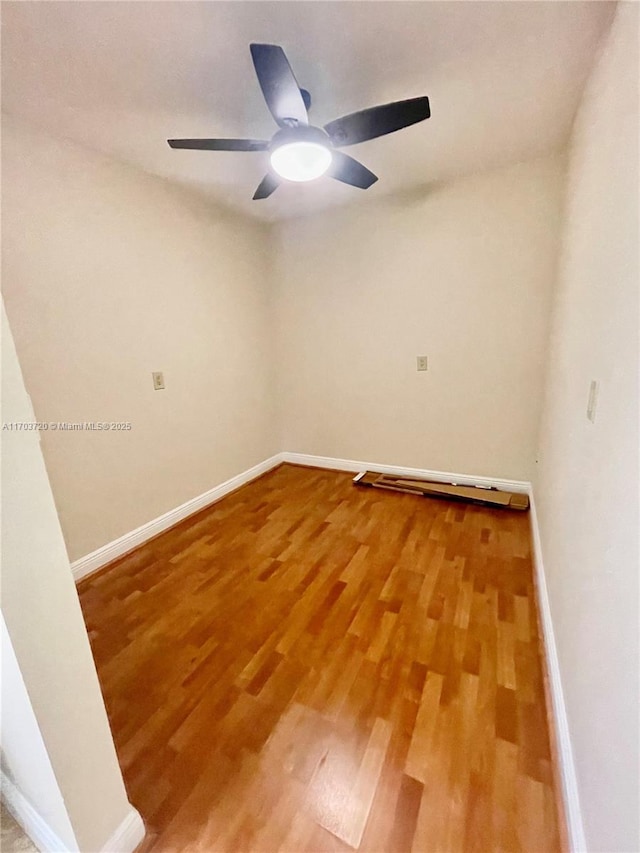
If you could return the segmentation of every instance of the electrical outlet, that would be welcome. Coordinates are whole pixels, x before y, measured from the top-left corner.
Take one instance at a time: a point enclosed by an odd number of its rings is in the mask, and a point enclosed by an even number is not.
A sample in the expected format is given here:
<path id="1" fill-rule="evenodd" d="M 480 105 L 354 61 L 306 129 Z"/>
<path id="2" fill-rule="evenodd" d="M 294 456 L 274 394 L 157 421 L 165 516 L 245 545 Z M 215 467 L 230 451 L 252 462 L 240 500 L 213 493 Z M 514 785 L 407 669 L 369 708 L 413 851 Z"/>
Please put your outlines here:
<path id="1" fill-rule="evenodd" d="M 598 396 L 599 384 L 596 380 L 592 380 L 590 384 L 587 411 L 587 417 L 593 424 L 595 421 Z"/>
<path id="2" fill-rule="evenodd" d="M 162 372 L 153 372 L 152 374 L 154 390 L 161 390 L 165 389 L 164 377 Z"/>
<path id="3" fill-rule="evenodd" d="M 428 361 L 427 356 L 417 356 L 417 371 L 427 371 L 428 367 Z"/>

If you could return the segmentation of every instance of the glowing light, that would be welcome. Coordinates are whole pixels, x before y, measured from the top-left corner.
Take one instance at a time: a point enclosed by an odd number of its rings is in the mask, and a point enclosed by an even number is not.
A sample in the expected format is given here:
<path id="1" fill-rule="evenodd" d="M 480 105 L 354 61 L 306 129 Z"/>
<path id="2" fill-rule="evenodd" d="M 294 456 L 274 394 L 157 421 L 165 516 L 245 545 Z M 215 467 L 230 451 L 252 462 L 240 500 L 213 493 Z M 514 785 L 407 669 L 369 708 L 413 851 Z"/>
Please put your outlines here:
<path id="1" fill-rule="evenodd" d="M 271 152 L 271 165 L 278 175 L 290 181 L 299 182 L 309 181 L 319 177 L 326 172 L 332 161 L 331 151 L 325 146 L 315 142 L 299 141 L 281 145 Z"/>

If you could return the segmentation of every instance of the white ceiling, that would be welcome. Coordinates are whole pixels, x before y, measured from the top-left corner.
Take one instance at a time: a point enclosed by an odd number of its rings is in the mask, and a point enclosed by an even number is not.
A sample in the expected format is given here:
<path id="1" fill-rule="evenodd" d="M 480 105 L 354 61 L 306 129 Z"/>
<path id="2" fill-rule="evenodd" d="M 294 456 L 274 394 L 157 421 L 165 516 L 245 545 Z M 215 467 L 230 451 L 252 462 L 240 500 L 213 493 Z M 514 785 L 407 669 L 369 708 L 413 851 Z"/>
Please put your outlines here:
<path id="1" fill-rule="evenodd" d="M 398 191 L 417 189 L 428 184 L 550 152 L 564 144 L 599 38 L 611 19 L 614 4 L 606 2 L 356 2 L 314 0 L 291 2 L 160 2 L 2 2 L 3 109 L 51 132 L 195 189 L 239 211 L 270 220 Z M 282 44 L 301 85 L 312 92 L 311 122 L 320 125 L 343 114 L 393 100 L 428 94 L 432 111 L 431 119 L 392 135 L 348 149 L 381 177 L 366 193 L 324 177 L 308 185 L 285 185 L 269 199 L 254 203 L 250 198 L 266 169 L 266 154 L 172 151 L 165 142 L 168 137 L 235 136 L 270 138 L 276 127 L 262 99 L 247 47 L 252 40 Z"/>

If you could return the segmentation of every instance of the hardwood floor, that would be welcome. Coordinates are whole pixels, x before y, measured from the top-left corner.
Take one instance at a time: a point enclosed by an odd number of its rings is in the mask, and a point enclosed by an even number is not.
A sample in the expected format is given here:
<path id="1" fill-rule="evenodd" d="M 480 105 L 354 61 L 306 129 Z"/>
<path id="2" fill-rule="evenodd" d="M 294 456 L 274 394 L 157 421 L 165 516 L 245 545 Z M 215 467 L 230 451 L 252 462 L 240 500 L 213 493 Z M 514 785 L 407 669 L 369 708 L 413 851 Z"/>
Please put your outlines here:
<path id="1" fill-rule="evenodd" d="M 283 465 L 82 582 L 78 588 L 128 793 L 147 825 L 146 853 L 233 851 L 248 853 L 357 850 L 390 853 L 441 851 L 556 851 L 560 849 L 534 599 L 527 515 L 351 486 L 351 474 Z"/>

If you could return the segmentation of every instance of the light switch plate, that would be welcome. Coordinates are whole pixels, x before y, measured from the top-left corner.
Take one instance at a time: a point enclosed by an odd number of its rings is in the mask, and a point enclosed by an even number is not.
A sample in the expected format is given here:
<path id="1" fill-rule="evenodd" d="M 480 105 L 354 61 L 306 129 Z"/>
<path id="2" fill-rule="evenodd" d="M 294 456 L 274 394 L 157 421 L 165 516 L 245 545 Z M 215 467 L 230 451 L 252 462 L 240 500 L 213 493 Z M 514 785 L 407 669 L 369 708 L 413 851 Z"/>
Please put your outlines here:
<path id="1" fill-rule="evenodd" d="M 152 374 L 154 390 L 164 390 L 165 386 L 163 374 L 162 372 L 153 372 Z"/>
<path id="2" fill-rule="evenodd" d="M 592 380 L 590 384 L 587 411 L 587 417 L 593 424 L 595 421 L 598 397 L 599 385 L 598 381 Z"/>
<path id="3" fill-rule="evenodd" d="M 427 371 L 428 367 L 428 361 L 427 356 L 417 356 L 417 371 Z"/>

